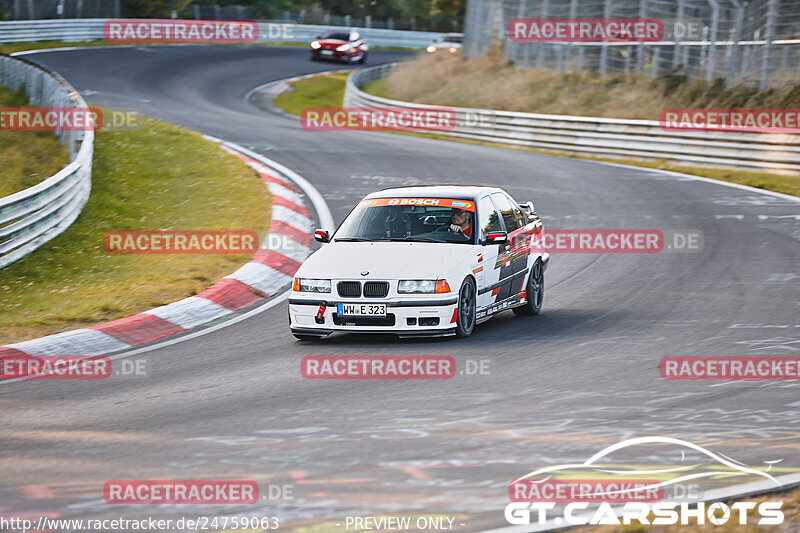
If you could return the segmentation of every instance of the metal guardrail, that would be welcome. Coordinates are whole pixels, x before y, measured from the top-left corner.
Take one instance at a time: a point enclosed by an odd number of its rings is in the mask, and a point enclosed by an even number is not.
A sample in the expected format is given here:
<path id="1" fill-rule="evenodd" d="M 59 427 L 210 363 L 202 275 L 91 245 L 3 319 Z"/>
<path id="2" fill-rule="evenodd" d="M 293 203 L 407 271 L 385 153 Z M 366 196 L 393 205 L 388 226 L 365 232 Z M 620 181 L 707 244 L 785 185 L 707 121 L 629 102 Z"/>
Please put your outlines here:
<path id="1" fill-rule="evenodd" d="M 664 131 L 657 121 L 631 120 L 552 115 L 447 107 L 454 110 L 457 124 L 452 131 L 435 131 L 439 134 L 479 141 L 540 148 L 554 151 L 573 152 L 609 157 L 629 157 L 672 161 L 684 164 L 730 168 L 755 171 L 759 170 L 792 175 L 800 175 L 800 134 L 776 133 L 684 131 L 674 132 Z M 384 77 L 399 64 L 393 63 L 359 68 L 348 77 L 343 105 L 350 107 L 402 107 L 415 108 L 438 107 L 387 99 L 368 94 L 361 90 L 365 83 Z"/>
<path id="2" fill-rule="evenodd" d="M 50 20 L 12 21 L 0 22 L 0 42 L 28 42 L 50 40 L 73 42 L 100 40 L 104 38 L 103 31 L 104 23 L 109 19 L 58 19 Z M 278 22 L 259 22 L 259 38 L 257 42 L 311 42 L 317 35 L 330 31 L 349 31 L 350 27 L 323 25 L 304 25 Z M 356 28 L 371 46 L 391 46 L 423 49 L 443 33 L 439 33 L 368 28 Z M 286 32 L 278 31 L 279 26 L 286 27 Z"/>
<path id="3" fill-rule="evenodd" d="M 88 199 L 91 187 L 91 178 L 94 132 L 90 131 L 56 131 L 60 143 L 68 147 L 70 154 L 70 163 L 57 173 L 34 186 L 0 199 L 0 268 L 14 262 L 63 232 L 77 217 Z M 23 88 L 32 105 L 40 107 L 88 107 L 79 93 L 57 74 L 36 64 L 23 59 L 0 55 L 0 85 L 16 90 Z"/>

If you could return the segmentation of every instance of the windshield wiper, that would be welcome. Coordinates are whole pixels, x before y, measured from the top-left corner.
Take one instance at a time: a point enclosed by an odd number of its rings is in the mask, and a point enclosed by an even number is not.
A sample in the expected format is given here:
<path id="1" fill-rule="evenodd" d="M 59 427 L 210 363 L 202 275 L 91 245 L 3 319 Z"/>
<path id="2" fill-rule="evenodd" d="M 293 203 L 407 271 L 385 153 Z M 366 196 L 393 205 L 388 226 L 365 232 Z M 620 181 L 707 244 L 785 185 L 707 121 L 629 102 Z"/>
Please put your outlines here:
<path id="1" fill-rule="evenodd" d="M 384 238 L 380 239 L 394 242 L 427 242 L 448 243 L 449 241 L 444 240 L 425 237 L 407 237 L 403 238 Z"/>
<path id="2" fill-rule="evenodd" d="M 335 238 L 334 241 L 339 242 L 374 242 L 374 239 L 369 239 L 357 237 L 342 237 L 338 238 Z"/>

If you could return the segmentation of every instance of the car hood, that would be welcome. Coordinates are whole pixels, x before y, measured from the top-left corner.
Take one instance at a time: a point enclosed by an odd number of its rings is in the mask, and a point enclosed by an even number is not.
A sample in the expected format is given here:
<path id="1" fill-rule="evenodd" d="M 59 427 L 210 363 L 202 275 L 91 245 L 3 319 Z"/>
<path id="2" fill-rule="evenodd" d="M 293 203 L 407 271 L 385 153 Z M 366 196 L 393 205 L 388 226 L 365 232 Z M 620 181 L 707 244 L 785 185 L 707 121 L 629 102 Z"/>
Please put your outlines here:
<path id="1" fill-rule="evenodd" d="M 329 279 L 340 279 L 344 278 L 392 280 L 401 279 L 435 279 L 446 274 L 449 269 L 459 261 L 467 261 L 472 248 L 469 244 L 381 242 L 334 242 L 324 246 L 307 259 L 297 272 L 296 276 Z M 365 277 L 360 274 L 365 271 L 370 272 Z"/>
<path id="2" fill-rule="evenodd" d="M 335 48 L 344 44 L 347 44 L 348 41 L 341 40 L 335 39 L 322 39 L 318 41 L 322 48 Z"/>

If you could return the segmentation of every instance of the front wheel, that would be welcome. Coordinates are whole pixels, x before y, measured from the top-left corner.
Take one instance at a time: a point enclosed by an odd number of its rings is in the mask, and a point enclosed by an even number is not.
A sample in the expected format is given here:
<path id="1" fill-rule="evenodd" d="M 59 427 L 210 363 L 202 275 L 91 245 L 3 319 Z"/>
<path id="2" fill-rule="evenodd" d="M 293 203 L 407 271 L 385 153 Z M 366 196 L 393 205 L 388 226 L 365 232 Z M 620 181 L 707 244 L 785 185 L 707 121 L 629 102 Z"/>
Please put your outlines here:
<path id="1" fill-rule="evenodd" d="M 544 272 L 543 263 L 538 257 L 530 272 L 526 290 L 527 303 L 519 307 L 513 308 L 513 312 L 518 315 L 536 315 L 540 313 L 543 304 L 544 282 Z"/>
<path id="2" fill-rule="evenodd" d="M 459 337 L 467 337 L 471 335 L 474 329 L 476 322 L 476 292 L 474 280 L 468 277 L 463 282 L 459 292 L 458 306 L 456 322 L 456 335 Z"/>
<path id="3" fill-rule="evenodd" d="M 367 59 L 367 53 L 365 52 L 362 56 L 358 62 L 360 64 L 365 64 Z"/>

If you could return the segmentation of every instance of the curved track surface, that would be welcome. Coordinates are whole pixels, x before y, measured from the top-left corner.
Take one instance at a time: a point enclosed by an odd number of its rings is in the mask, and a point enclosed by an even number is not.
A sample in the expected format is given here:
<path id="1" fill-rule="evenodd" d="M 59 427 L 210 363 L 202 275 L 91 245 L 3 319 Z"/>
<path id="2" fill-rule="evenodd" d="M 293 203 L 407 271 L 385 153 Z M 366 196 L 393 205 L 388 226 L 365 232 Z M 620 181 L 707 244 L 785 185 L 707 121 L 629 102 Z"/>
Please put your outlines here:
<path id="1" fill-rule="evenodd" d="M 411 512 L 457 514 L 456 530 L 473 531 L 505 525 L 506 483 L 538 467 L 583 460 L 623 438 L 651 435 L 673 436 L 706 446 L 748 464 L 783 458 L 783 466 L 800 467 L 800 389 L 795 382 L 681 382 L 660 380 L 658 362 L 662 356 L 797 355 L 800 351 L 800 205 L 785 199 L 649 171 L 545 155 L 383 133 L 303 131 L 296 120 L 253 108 L 243 99 L 250 90 L 269 81 L 334 67 L 307 61 L 305 50 L 289 48 L 165 46 L 97 49 L 39 54 L 30 57 L 57 70 L 94 104 L 135 111 L 244 145 L 284 164 L 306 177 L 326 196 L 337 223 L 363 194 L 387 186 L 426 183 L 497 184 L 521 200 L 533 199 L 549 228 L 621 228 L 694 229 L 704 231 L 705 247 L 699 254 L 564 254 L 554 257 L 547 273 L 544 312 L 528 319 L 507 312 L 482 325 L 469 340 L 398 341 L 392 337 L 334 336 L 319 344 L 298 343 L 287 331 L 286 303 L 210 334 L 132 357 L 146 360 L 149 375 L 88 382 L 22 382 L 0 387 L 3 483 L 0 492 L 3 510 L 71 516 L 231 514 L 277 515 L 288 528 L 355 514 Z M 266 501 L 246 508 L 185 509 L 105 505 L 101 484 L 110 479 L 248 477 L 266 484 L 293 484 L 293 500 Z M 446 381 L 319 381 L 300 377 L 300 357 L 314 354 L 407 354 L 454 355 L 462 372 L 469 361 L 488 361 L 488 375 L 459 374 Z M 664 466 L 664 458 L 630 457 L 628 462 Z M 371 63 L 396 59 L 400 53 L 374 52 Z"/>

